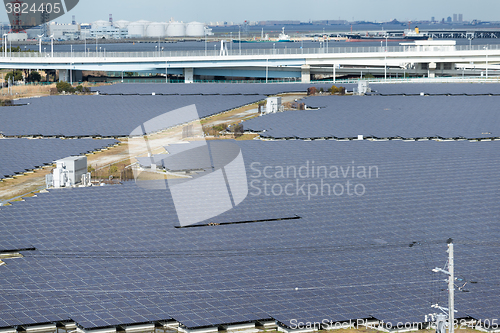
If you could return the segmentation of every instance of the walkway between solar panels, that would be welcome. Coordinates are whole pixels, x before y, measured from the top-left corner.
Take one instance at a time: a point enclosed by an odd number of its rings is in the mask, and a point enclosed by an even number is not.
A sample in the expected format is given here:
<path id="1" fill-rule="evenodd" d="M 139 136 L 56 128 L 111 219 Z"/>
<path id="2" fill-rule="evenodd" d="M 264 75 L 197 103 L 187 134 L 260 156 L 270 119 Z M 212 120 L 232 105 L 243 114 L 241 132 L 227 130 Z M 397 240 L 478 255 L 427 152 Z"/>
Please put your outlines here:
<path id="1" fill-rule="evenodd" d="M 0 56 L 0 64 L 1 68 L 48 69 L 63 70 L 66 78 L 70 70 L 77 71 L 90 70 L 122 72 L 127 71 L 145 71 L 180 75 L 184 75 L 186 82 L 191 82 L 195 75 L 209 76 L 285 78 L 302 78 L 302 82 L 309 82 L 309 74 L 324 74 L 359 72 L 356 66 L 376 67 L 393 71 L 398 70 L 410 74 L 417 71 L 439 75 L 477 74 L 467 72 L 477 69 L 487 69 L 484 76 L 493 75 L 495 71 L 500 69 L 496 64 L 500 62 L 500 49 L 498 45 L 480 45 L 471 47 L 467 46 L 412 48 L 408 46 L 386 47 L 349 47 L 298 49 L 266 49 L 231 50 L 226 56 L 217 51 L 174 51 L 152 52 L 108 52 L 104 50 L 96 52 L 74 53 L 36 53 L 32 52 L 4 53 Z M 435 69 L 436 64 L 444 66 L 440 69 Z M 464 70 L 457 71 L 456 67 Z"/>

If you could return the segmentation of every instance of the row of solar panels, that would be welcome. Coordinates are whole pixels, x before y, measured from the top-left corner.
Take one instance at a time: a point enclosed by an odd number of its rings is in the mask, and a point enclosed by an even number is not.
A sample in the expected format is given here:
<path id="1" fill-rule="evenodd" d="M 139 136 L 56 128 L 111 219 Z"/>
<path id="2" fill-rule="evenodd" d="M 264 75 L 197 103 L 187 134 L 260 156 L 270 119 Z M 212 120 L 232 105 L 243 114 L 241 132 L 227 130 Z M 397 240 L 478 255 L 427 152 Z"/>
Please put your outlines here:
<path id="1" fill-rule="evenodd" d="M 57 159 L 84 154 L 97 150 L 99 150 L 118 143 L 118 141 L 109 139 L 98 140 L 88 139 L 67 140 L 53 139 L 38 139 L 34 140 L 24 139 L 0 139 L 0 154 L 1 158 L 0 167 L 0 178 L 7 177 L 33 170 L 50 164 Z"/>
<path id="2" fill-rule="evenodd" d="M 51 96 L 32 100 L 29 105 L 14 107 L 5 107 L 0 110 L 0 134 L 7 136 L 29 136 L 33 135 L 75 137 L 88 136 L 118 137 L 123 136 L 128 136 L 136 127 L 153 118 L 186 106 L 195 105 L 198 111 L 199 117 L 204 117 L 262 100 L 266 96 Z M 178 125 L 174 121 L 170 126 Z M 154 128 L 159 131 L 164 128 Z M 30 119 L 28 124 L 25 119 Z"/>
<path id="3" fill-rule="evenodd" d="M 274 83 L 270 84 L 260 83 L 233 83 L 229 84 L 221 83 L 208 84 L 210 83 L 176 84 L 169 83 L 167 84 L 117 84 L 92 88 L 97 91 L 102 94 L 146 94 L 150 95 L 153 93 L 161 95 L 222 95 L 245 94 L 272 95 L 289 92 L 300 92 L 305 93 L 309 87 L 315 86 L 319 89 L 322 88 L 325 90 L 329 89 L 332 85 L 331 81 L 330 83 L 313 83 L 309 84 L 301 83 Z M 350 92 L 355 85 L 350 84 L 346 86 Z"/>
<path id="4" fill-rule="evenodd" d="M 451 237 L 455 240 L 456 275 L 477 283 L 470 286 L 470 293 L 456 293 L 457 318 L 492 319 L 500 310 L 496 298 L 499 292 L 500 272 L 495 269 L 500 251 L 494 240 L 500 236 L 499 215 L 498 142 L 452 142 L 284 141 L 274 142 L 249 141 L 239 142 L 246 167 L 246 179 L 229 180 L 230 187 L 243 181 L 248 184 L 248 196 L 239 206 L 204 222 L 258 221 L 272 216 L 274 221 L 178 229 L 175 199 L 168 190 L 151 190 L 128 183 L 123 185 L 54 191 L 0 209 L 0 242 L 3 251 L 33 247 L 37 250 L 22 252 L 25 257 L 9 260 L 0 270 L 0 328 L 72 319 L 84 329 L 174 319 L 189 328 L 220 325 L 274 318 L 290 328 L 294 321 L 338 321 L 361 318 L 375 318 L 387 321 L 423 321 L 435 302 L 446 303 L 446 287 L 442 276 L 432 275 L 431 268 L 444 265 L 447 254 L 445 240 Z M 295 215 L 301 219 L 276 221 L 275 217 Z M 199 205 L 193 201 L 192 210 Z"/>
<path id="5" fill-rule="evenodd" d="M 103 94 L 163 94 L 167 95 L 176 94 L 184 95 L 197 94 L 205 95 L 246 94 L 273 95 L 285 92 L 306 92 L 308 88 L 312 86 L 326 90 L 332 86 L 332 84 L 345 86 L 348 91 L 352 91 L 358 84 L 349 84 L 326 82 L 324 83 L 318 82 L 308 84 L 302 83 L 274 83 L 270 84 L 260 83 L 246 83 L 234 84 L 214 83 L 174 84 L 170 83 L 166 84 L 117 84 L 93 88 L 94 91 L 98 91 Z M 396 84 L 378 83 L 370 83 L 373 94 L 403 94 L 418 95 L 423 92 L 425 94 L 462 94 L 479 95 L 500 94 L 500 84 L 496 83 L 400 83 Z"/>
<path id="6" fill-rule="evenodd" d="M 382 94 L 397 95 L 408 94 L 413 95 L 422 93 L 427 94 L 442 94 L 459 95 L 463 94 L 474 95 L 500 95 L 500 84 L 496 83 L 410 83 L 396 84 L 374 83 L 369 83 L 373 94 Z"/>
<path id="7" fill-rule="evenodd" d="M 376 96 L 320 96 L 307 98 L 302 101 L 309 107 L 321 108 L 317 110 L 290 111 L 272 114 L 252 119 L 244 123 L 245 129 L 260 132 L 262 137 L 283 138 L 356 138 L 360 135 L 376 138 L 465 138 L 469 139 L 484 138 L 500 138 L 500 113 L 497 106 L 500 101 L 499 97 L 414 97 L 394 96 L 390 97 Z"/>

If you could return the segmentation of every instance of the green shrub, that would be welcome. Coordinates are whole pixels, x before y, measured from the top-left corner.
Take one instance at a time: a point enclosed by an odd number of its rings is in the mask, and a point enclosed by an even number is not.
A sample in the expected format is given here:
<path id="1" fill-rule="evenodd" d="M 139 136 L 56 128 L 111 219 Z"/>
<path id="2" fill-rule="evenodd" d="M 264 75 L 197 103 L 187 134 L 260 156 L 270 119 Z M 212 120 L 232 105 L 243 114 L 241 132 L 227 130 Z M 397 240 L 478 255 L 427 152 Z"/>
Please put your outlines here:
<path id="1" fill-rule="evenodd" d="M 64 91 L 65 92 L 69 93 L 73 93 L 75 90 L 69 83 L 64 81 L 61 81 L 56 84 L 57 91 L 60 93 Z"/>
<path id="2" fill-rule="evenodd" d="M 27 80 L 29 82 L 40 82 L 42 78 L 40 74 L 36 71 L 33 71 L 28 75 Z"/>
<path id="3" fill-rule="evenodd" d="M 5 75 L 5 81 L 9 81 L 9 79 L 13 81 L 11 82 L 17 81 L 21 81 L 23 80 L 23 76 L 22 71 L 18 70 L 13 70 L 15 71 L 9 72 Z"/>

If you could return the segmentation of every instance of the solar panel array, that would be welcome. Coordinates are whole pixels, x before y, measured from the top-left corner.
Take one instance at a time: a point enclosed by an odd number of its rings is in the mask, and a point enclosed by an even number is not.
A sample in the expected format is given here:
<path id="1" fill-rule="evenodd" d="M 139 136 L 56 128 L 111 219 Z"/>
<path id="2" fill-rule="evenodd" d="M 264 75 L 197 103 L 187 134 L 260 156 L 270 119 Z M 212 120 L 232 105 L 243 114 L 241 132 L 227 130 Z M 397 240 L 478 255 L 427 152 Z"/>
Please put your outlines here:
<path id="1" fill-rule="evenodd" d="M 500 97 L 432 96 L 419 97 L 405 96 L 320 96 L 307 98 L 302 101 L 309 107 L 319 107 L 320 110 L 289 111 L 267 115 L 252 119 L 244 123 L 244 129 L 261 132 L 261 137 L 286 138 L 355 138 L 359 135 L 376 138 L 496 138 L 500 137 L 500 112 L 498 108 Z"/>
<path id="2" fill-rule="evenodd" d="M 235 95 L 225 96 L 93 96 L 53 96 L 30 100 L 30 104 L 13 108 L 9 107 L 0 109 L 0 134 L 7 136 L 28 136 L 32 135 L 73 137 L 90 136 L 118 137 L 127 136 L 138 126 L 146 121 L 170 111 L 195 104 L 200 117 L 205 117 L 264 99 L 262 95 L 240 96 Z"/>
<path id="3" fill-rule="evenodd" d="M 16 139 L 0 139 L 0 154 L 1 158 L 0 165 L 0 178 L 11 176 L 38 168 L 50 164 L 57 159 L 84 154 L 90 152 L 108 147 L 119 142 L 111 139 L 96 140 L 92 139 L 62 140 L 60 139 L 38 139 L 32 140 L 21 138 Z"/>
<path id="4" fill-rule="evenodd" d="M 311 84 L 299 83 L 232 83 L 228 84 L 222 83 L 200 83 L 186 84 L 182 83 L 154 84 L 147 83 L 139 84 L 116 84 L 92 88 L 94 91 L 98 91 L 103 94 L 153 94 L 151 93 L 168 95 L 171 94 L 186 94 L 191 95 L 195 94 L 210 95 L 239 94 L 273 95 L 286 92 L 306 92 L 308 88 L 312 86 L 326 90 L 332 86 L 332 83 L 320 83 L 316 82 Z M 351 84 L 341 84 L 351 91 L 356 85 Z"/>
<path id="5" fill-rule="evenodd" d="M 491 94 L 496 95 L 500 95 L 500 84 L 496 83 L 418 83 L 391 84 L 381 83 L 370 83 L 370 87 L 372 90 L 372 94 L 403 94 L 420 95 L 420 93 L 435 95 L 448 95 L 446 94 L 457 95 L 463 94 L 472 95 L 487 95 Z"/>
<path id="6" fill-rule="evenodd" d="M 133 184 L 52 191 L 0 209 L 0 242 L 3 251 L 31 247 L 37 250 L 22 252 L 25 257 L 9 260 L 0 270 L 0 328 L 73 319 L 83 329 L 174 319 L 189 328 L 272 319 L 291 327 L 295 321 L 337 321 L 371 317 L 387 321 L 423 321 L 433 303 L 447 304 L 444 277 L 431 272 L 432 267 L 443 266 L 447 257 L 445 240 L 451 237 L 455 240 L 455 274 L 478 284 L 471 284 L 469 293 L 456 292 L 457 318 L 471 316 L 477 319 L 497 318 L 500 312 L 499 297 L 500 273 L 496 268 L 500 251 L 495 241 L 500 235 L 499 177 L 498 172 L 500 142 L 454 142 L 282 141 L 266 142 L 239 142 L 245 161 L 250 192 L 246 199 L 235 208 L 217 217 L 213 221 L 254 221 L 264 215 L 299 216 L 300 219 L 176 229 L 177 218 L 170 192 L 144 189 Z M 363 178 L 362 167 L 371 167 L 372 174 Z M 312 184 L 325 193 L 311 196 Z M 340 194 L 338 184 L 344 185 L 344 193 Z M 351 184 L 349 196 L 347 181 Z"/>

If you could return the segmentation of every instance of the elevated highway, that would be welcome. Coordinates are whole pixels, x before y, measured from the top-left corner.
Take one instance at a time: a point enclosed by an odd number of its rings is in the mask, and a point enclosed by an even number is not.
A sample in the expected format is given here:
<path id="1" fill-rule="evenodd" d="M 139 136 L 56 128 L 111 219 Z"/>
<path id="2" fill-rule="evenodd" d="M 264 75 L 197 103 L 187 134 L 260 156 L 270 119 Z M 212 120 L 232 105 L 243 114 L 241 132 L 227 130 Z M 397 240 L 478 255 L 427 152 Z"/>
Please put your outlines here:
<path id="1" fill-rule="evenodd" d="M 133 72 L 149 72 L 182 76 L 187 84 L 201 77 L 234 77 L 270 79 L 282 79 L 287 78 L 309 82 L 312 76 L 331 77 L 372 73 L 379 75 L 407 75 L 428 77 L 471 75 L 496 75 L 500 67 L 500 49 L 497 45 L 455 46 L 451 41 L 427 42 L 417 45 L 409 43 L 394 47 L 375 46 L 371 47 L 345 47 L 302 49 L 253 49 L 228 51 L 224 49 L 218 51 L 160 52 L 105 52 L 65 53 L 39 53 L 35 52 L 5 53 L 0 55 L 0 68 L 23 69 L 60 70 L 60 80 L 70 81 L 82 71 Z"/>

